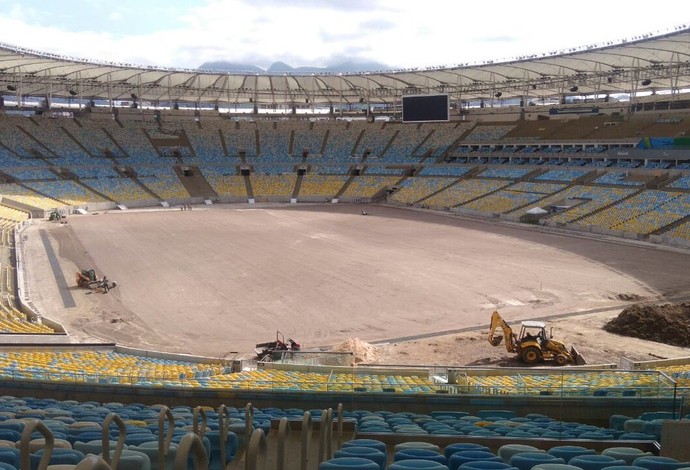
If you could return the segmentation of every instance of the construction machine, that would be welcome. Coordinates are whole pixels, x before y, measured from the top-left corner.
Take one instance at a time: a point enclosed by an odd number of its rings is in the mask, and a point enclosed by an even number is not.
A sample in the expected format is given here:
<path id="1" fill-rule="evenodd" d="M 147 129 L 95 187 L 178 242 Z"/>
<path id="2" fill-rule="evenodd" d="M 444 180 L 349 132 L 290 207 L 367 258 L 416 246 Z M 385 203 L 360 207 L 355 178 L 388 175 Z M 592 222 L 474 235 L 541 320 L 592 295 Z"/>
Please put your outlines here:
<path id="1" fill-rule="evenodd" d="M 498 312 L 494 311 L 491 317 L 491 322 L 488 340 L 492 346 L 497 346 L 505 339 L 506 348 L 508 352 L 516 353 L 521 361 L 529 366 L 546 361 L 551 361 L 555 364 L 561 366 L 568 364 L 582 365 L 586 363 L 584 357 L 572 346 L 569 351 L 562 342 L 552 339 L 550 334 L 547 334 L 545 323 L 541 321 L 530 320 L 522 321 L 520 331 L 518 335 L 514 333 L 512 328 L 508 325 Z M 503 335 L 496 334 L 497 328 L 501 328 Z"/>
<path id="2" fill-rule="evenodd" d="M 277 360 L 281 359 L 284 353 L 292 351 L 300 351 L 300 344 L 289 337 L 286 342 L 284 335 L 279 331 L 277 331 L 275 341 L 273 341 L 256 344 L 255 349 L 258 361 Z"/>
<path id="3" fill-rule="evenodd" d="M 115 287 L 117 287 L 117 281 L 109 281 L 105 276 L 101 279 L 97 279 L 96 273 L 94 269 L 82 269 L 81 271 L 76 273 L 76 282 L 77 286 L 90 289 L 101 289 L 106 292 Z"/>
<path id="4" fill-rule="evenodd" d="M 82 269 L 81 272 L 76 272 L 76 282 L 79 287 L 88 288 L 95 288 L 100 281 L 97 279 L 96 275 L 95 270 L 91 269 Z"/>

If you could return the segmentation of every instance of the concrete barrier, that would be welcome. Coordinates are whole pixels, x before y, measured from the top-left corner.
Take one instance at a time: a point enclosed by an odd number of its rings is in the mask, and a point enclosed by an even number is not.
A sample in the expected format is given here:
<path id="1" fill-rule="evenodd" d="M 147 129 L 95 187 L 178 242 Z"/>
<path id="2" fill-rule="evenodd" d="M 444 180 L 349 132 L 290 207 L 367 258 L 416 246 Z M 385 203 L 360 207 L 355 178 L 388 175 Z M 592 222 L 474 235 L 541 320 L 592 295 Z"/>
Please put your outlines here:
<path id="1" fill-rule="evenodd" d="M 31 300 L 28 284 L 26 280 L 22 236 L 23 230 L 30 226 L 32 222 L 29 220 L 17 225 L 14 230 L 15 256 L 15 269 L 17 285 L 17 300 L 19 308 L 30 320 L 46 325 L 56 332 L 54 335 L 49 334 L 43 335 L 6 335 L 3 339 L 4 342 L 13 344 L 28 343 L 69 343 L 70 339 L 66 331 L 62 325 L 44 316 L 36 307 Z"/>

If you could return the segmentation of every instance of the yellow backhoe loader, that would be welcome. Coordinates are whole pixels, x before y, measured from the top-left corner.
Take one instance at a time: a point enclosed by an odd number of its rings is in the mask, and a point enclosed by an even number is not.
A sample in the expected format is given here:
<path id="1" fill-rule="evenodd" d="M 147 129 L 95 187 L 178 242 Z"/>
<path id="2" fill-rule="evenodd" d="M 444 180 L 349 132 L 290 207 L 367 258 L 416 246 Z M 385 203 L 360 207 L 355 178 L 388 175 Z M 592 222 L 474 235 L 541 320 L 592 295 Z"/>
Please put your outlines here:
<path id="1" fill-rule="evenodd" d="M 505 339 L 506 348 L 508 352 L 516 353 L 521 361 L 528 365 L 532 365 L 548 361 L 560 366 L 568 364 L 582 365 L 586 362 L 573 346 L 568 350 L 562 342 L 553 339 L 547 334 L 544 322 L 532 320 L 522 321 L 519 335 L 515 334 L 512 329 L 503 319 L 498 312 L 494 311 L 491 317 L 491 322 L 488 340 L 493 346 L 497 346 Z M 495 333 L 499 327 L 502 331 L 502 335 Z"/>

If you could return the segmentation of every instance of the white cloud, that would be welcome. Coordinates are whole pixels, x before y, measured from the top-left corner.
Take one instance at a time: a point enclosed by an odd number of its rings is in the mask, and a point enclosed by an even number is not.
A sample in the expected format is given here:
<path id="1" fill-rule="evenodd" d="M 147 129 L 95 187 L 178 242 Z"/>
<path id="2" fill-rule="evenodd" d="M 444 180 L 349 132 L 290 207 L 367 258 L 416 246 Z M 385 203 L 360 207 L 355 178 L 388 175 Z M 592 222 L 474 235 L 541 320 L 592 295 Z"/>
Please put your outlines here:
<path id="1" fill-rule="evenodd" d="M 166 28 L 157 21 L 158 16 L 151 15 L 154 32 L 143 30 L 129 31 L 122 25 L 128 25 L 118 8 L 102 13 L 114 21 L 110 31 L 75 31 L 89 24 L 89 18 L 64 22 L 46 23 L 44 12 L 27 9 L 19 4 L 6 5 L 0 16 L 0 41 L 24 47 L 86 58 L 132 63 L 195 68 L 207 60 L 227 60 L 265 66 L 279 59 L 292 65 L 326 65 L 336 59 L 348 58 L 373 60 L 397 67 L 445 65 L 489 59 L 499 59 L 621 39 L 675 25 L 666 13 L 678 7 L 675 1 L 658 0 L 653 11 L 640 12 L 630 8 L 627 2 L 582 0 L 565 14 L 555 10 L 552 2 L 538 1 L 528 5 L 515 1 L 465 2 L 454 0 L 431 0 L 423 3 L 394 0 L 366 1 L 312 0 L 213 0 L 201 5 L 182 8 L 179 2 L 171 1 L 171 11 L 181 11 L 177 27 Z M 142 2 L 137 15 L 146 15 L 147 2 Z"/>

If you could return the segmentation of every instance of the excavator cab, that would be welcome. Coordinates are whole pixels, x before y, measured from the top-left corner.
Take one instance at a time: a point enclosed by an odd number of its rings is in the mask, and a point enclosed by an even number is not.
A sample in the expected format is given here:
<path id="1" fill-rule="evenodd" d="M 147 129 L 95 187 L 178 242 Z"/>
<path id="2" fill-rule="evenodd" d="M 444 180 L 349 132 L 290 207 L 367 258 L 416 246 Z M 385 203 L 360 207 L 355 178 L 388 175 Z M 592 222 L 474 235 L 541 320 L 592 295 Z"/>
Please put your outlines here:
<path id="1" fill-rule="evenodd" d="M 531 320 L 521 321 L 521 328 L 519 336 L 521 342 L 524 341 L 537 341 L 540 345 L 547 341 L 548 337 L 546 333 L 546 328 L 544 322 Z"/>

